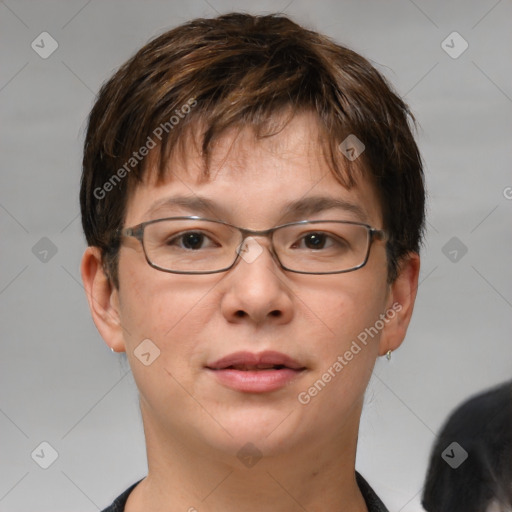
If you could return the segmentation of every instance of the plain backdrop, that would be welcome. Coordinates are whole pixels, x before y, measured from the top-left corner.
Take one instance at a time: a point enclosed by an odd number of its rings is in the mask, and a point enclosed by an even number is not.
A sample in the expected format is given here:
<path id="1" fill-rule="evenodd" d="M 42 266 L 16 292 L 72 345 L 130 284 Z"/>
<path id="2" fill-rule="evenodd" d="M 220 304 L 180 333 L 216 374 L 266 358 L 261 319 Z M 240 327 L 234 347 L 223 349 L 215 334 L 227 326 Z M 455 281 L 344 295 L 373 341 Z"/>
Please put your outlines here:
<path id="1" fill-rule="evenodd" d="M 0 395 L 0 512 L 99 511 L 129 485 L 146 474 L 145 450 L 137 394 L 128 365 L 106 347 L 91 321 L 79 274 L 79 262 L 85 246 L 80 224 L 78 196 L 85 121 L 101 84 L 145 42 L 164 31 L 195 17 L 211 17 L 234 10 L 255 13 L 284 12 L 300 23 L 324 33 L 368 57 L 406 99 L 419 123 L 418 141 L 424 158 L 428 192 L 428 231 L 422 257 L 421 282 L 413 320 L 404 344 L 391 358 L 378 361 L 367 392 L 359 440 L 357 467 L 392 511 L 421 511 L 420 497 L 430 449 L 447 414 L 465 398 L 511 377 L 512 247 L 510 224 L 512 208 L 511 142 L 512 86 L 512 3 L 508 0 L 412 1 L 259 0 L 130 1 L 112 0 L 32 1 L 6 0 L 0 3 L 0 226 L 1 232 L 0 301 L 1 314 Z M 44 470 L 41 452 L 53 464 Z"/>

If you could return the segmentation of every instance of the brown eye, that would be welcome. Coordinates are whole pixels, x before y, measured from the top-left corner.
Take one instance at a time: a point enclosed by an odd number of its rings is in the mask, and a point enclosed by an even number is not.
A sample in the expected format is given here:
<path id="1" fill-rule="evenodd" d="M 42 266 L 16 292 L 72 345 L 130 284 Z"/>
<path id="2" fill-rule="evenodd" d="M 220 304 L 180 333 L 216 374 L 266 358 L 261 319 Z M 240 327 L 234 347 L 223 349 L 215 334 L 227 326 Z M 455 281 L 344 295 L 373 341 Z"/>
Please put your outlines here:
<path id="1" fill-rule="evenodd" d="M 189 232 L 181 237 L 183 241 L 182 243 L 185 248 L 190 249 L 197 249 L 201 248 L 205 236 L 200 233 Z"/>
<path id="2" fill-rule="evenodd" d="M 166 245 L 171 246 L 176 246 L 180 248 L 191 250 L 197 250 L 205 248 L 205 244 L 209 241 L 209 238 L 200 232 L 194 231 L 190 231 L 181 234 L 172 238 L 167 241 Z"/>
<path id="3" fill-rule="evenodd" d="M 303 235 L 294 243 L 293 248 L 314 250 L 331 249 L 340 249 L 346 247 L 346 242 L 340 237 L 321 231 L 309 232 Z"/>
<path id="4" fill-rule="evenodd" d="M 310 233 L 304 237 L 304 242 L 306 247 L 310 249 L 320 249 L 324 248 L 326 242 L 327 236 L 323 233 Z"/>

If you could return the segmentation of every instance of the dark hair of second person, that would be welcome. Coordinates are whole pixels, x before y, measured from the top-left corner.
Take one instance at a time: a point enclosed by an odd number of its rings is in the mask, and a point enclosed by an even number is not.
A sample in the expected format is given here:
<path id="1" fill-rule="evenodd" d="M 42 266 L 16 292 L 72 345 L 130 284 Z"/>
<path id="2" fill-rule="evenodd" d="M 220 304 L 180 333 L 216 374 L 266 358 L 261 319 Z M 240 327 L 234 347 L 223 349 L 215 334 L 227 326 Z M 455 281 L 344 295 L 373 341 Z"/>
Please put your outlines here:
<path id="1" fill-rule="evenodd" d="M 483 512 L 512 510 L 512 380 L 497 387 L 479 394 L 466 401 L 452 412 L 442 429 L 432 451 L 421 503 L 427 512 Z M 453 468 L 443 456 L 451 444 L 454 450 L 448 450 L 448 456 L 460 457 L 461 464 Z M 467 458 L 462 461 L 465 456 L 463 449 L 467 454 Z M 454 441 L 461 447 L 453 446 Z"/>

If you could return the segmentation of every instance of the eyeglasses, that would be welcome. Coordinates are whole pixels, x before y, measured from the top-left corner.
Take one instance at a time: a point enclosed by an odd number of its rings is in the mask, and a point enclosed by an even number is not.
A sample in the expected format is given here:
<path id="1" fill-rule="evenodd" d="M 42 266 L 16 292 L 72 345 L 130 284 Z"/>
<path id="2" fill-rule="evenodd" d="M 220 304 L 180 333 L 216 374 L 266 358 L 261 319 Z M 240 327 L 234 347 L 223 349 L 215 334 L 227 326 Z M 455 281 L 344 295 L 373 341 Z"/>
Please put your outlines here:
<path id="1" fill-rule="evenodd" d="M 371 245 L 374 240 L 386 241 L 388 237 L 386 232 L 358 222 L 330 220 L 298 221 L 259 231 L 236 227 L 225 222 L 193 216 L 167 218 L 148 221 L 120 231 L 120 235 L 135 238 L 141 242 L 147 262 L 151 266 L 161 271 L 179 274 L 209 274 L 227 271 L 233 267 L 241 255 L 245 259 L 244 254 L 247 250 L 250 237 L 261 236 L 269 237 L 271 242 L 271 253 L 283 269 L 292 272 L 306 274 L 332 274 L 348 272 L 361 268 L 367 263 Z"/>

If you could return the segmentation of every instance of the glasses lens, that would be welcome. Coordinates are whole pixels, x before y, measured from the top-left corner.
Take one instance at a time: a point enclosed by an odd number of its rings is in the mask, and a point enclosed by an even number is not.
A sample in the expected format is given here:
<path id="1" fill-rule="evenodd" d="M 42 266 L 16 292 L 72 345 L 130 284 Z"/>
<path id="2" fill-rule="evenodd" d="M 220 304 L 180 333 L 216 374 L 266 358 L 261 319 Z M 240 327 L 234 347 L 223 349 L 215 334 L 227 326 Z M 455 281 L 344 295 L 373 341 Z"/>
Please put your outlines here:
<path id="1" fill-rule="evenodd" d="M 366 261 L 370 237 L 368 229 L 362 225 L 331 221 L 312 222 L 286 226 L 277 230 L 274 235 L 274 246 L 281 262 L 286 268 L 300 272 L 323 273 L 339 272 L 357 268 Z"/>
<path id="2" fill-rule="evenodd" d="M 210 272 L 229 267 L 236 258 L 236 250 L 241 242 L 241 235 L 238 230 L 214 221 L 192 219 L 174 220 L 163 220 L 147 224 L 144 230 L 144 247 L 147 257 L 153 265 L 165 270 L 180 272 Z"/>

